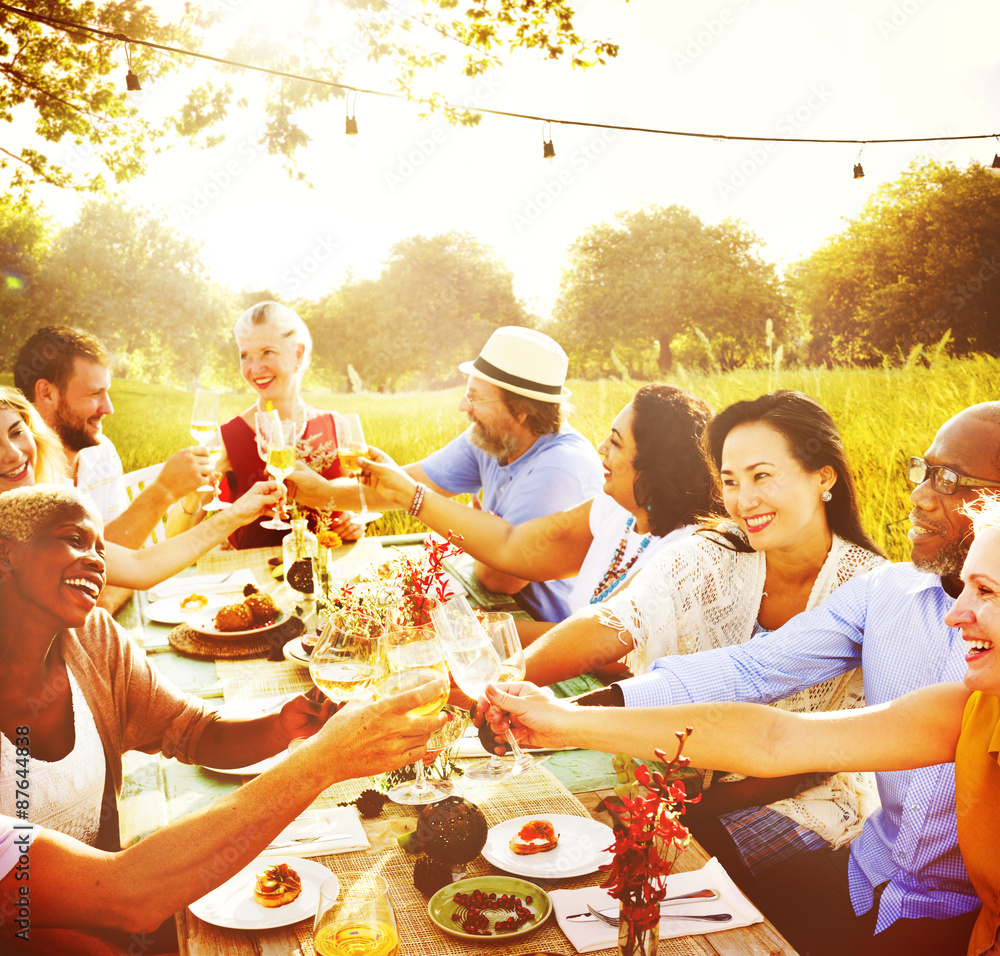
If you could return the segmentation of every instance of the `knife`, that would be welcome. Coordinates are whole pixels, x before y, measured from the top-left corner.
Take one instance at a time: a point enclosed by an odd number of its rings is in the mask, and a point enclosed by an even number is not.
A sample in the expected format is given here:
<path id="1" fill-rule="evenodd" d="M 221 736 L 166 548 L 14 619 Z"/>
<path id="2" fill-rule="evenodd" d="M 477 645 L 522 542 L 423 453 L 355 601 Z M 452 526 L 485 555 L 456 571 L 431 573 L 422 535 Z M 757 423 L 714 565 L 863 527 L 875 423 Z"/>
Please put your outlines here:
<path id="1" fill-rule="evenodd" d="M 687 894 L 666 898 L 660 902 L 661 913 L 668 907 L 677 903 L 696 901 L 708 902 L 719 899 L 718 891 L 710 889 L 704 889 Z M 568 920 L 587 921 L 598 919 L 589 912 L 585 912 L 564 917 Z M 619 907 L 597 911 L 605 915 L 616 917 L 619 913 Z"/>

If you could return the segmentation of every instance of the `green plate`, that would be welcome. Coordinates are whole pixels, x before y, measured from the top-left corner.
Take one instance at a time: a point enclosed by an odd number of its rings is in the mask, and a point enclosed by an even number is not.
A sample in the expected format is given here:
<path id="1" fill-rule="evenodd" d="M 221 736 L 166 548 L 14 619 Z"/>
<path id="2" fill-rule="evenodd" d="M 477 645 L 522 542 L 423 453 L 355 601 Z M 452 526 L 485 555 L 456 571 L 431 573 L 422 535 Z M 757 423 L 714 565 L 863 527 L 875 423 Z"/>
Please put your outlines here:
<path id="1" fill-rule="evenodd" d="M 443 931 L 455 937 L 472 940 L 496 940 L 523 936 L 535 930 L 547 920 L 552 911 L 552 904 L 548 895 L 538 885 L 514 877 L 494 876 L 485 876 L 457 881 L 444 887 L 432 896 L 428 904 L 428 913 L 433 923 Z M 476 890 L 489 894 L 518 896 L 535 917 L 515 930 L 494 932 L 494 925 L 512 916 L 512 910 L 485 907 L 482 911 L 489 920 L 490 935 L 466 932 L 453 917 L 456 913 L 464 916 L 465 908 L 453 901 L 456 893 L 471 894 Z M 532 903 L 524 903 L 530 895 Z"/>

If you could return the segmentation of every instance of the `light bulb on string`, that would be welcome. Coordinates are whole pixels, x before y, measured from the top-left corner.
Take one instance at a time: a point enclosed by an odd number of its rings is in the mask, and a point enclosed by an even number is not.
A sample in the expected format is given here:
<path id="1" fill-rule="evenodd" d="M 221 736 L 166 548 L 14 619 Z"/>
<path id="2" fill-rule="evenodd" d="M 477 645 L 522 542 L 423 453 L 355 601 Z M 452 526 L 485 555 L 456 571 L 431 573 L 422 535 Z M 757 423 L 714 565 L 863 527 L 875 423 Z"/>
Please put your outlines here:
<path id="1" fill-rule="evenodd" d="M 860 161 L 863 150 L 866 144 L 863 144 L 859 151 L 857 159 L 853 169 L 853 177 L 855 180 L 864 178 L 865 174 Z"/>
<path id="2" fill-rule="evenodd" d="M 126 77 L 126 86 L 128 91 L 141 91 L 141 85 L 138 77 L 133 71 L 132 67 L 131 48 L 131 44 L 126 42 L 125 46 L 126 58 L 128 67 L 128 71 Z"/>
<path id="3" fill-rule="evenodd" d="M 543 158 L 555 158 L 555 153 L 554 146 L 552 142 L 551 129 L 551 123 L 548 121 L 543 121 Z"/>
<path id="4" fill-rule="evenodd" d="M 358 128 L 355 116 L 355 112 L 357 93 L 355 89 L 348 90 L 345 102 L 346 119 L 345 128 L 346 135 L 350 136 L 354 136 L 358 135 Z"/>

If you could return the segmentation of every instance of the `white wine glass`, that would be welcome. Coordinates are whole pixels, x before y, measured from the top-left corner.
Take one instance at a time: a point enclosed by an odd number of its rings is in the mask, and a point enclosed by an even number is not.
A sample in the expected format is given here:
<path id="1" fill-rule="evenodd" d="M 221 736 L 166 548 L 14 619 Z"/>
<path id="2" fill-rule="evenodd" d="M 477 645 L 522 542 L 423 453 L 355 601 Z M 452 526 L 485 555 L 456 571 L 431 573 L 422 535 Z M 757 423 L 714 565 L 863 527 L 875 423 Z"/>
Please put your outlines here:
<path id="1" fill-rule="evenodd" d="M 378 649 L 378 641 L 381 625 L 373 619 L 361 618 L 359 614 L 334 614 L 328 619 L 310 656 L 309 671 L 314 684 L 331 700 L 345 702 L 351 699 L 357 691 L 369 687 L 375 675 Z"/>
<path id="2" fill-rule="evenodd" d="M 221 434 L 218 430 L 205 444 L 208 450 L 210 465 L 215 473 L 218 469 L 218 465 L 224 450 Z M 229 506 L 229 502 L 222 501 L 220 497 L 220 483 L 213 483 L 210 488 L 214 491 L 213 498 L 207 503 L 202 506 L 204 511 L 211 512 L 220 510 Z"/>
<path id="3" fill-rule="evenodd" d="M 385 878 L 366 872 L 342 872 L 323 882 L 313 932 L 313 945 L 318 956 L 395 956 L 399 951 L 399 939 L 394 912 L 389 896 L 388 884 Z"/>
<path id="4" fill-rule="evenodd" d="M 432 627 L 396 627 L 387 630 L 380 636 L 375 678 L 372 688 L 376 698 L 389 697 L 415 688 L 435 679 L 443 681 L 443 692 L 428 703 L 410 711 L 410 715 L 429 716 L 439 713 L 448 699 L 448 669 L 444 652 Z M 387 795 L 395 802 L 407 805 L 420 805 L 437 802 L 455 791 L 450 781 L 426 779 L 422 760 L 414 764 L 416 779 L 412 782 L 404 782 L 391 789 Z"/>
<path id="5" fill-rule="evenodd" d="M 475 702 L 483 695 L 488 684 L 503 680 L 519 679 L 524 673 L 523 654 L 512 619 L 508 622 L 498 620 L 487 630 L 463 596 L 457 596 L 430 612 L 446 655 L 450 671 L 461 690 Z M 536 762 L 522 752 L 509 728 L 505 736 L 514 753 L 513 765 L 508 765 L 497 755 L 467 770 L 465 775 L 471 779 L 497 780 L 522 773 Z"/>
<path id="6" fill-rule="evenodd" d="M 219 425 L 219 414 L 220 392 L 197 388 L 195 392 L 195 396 L 190 421 L 190 433 L 195 442 L 200 446 L 210 446 L 210 442 L 218 435 Z M 202 493 L 215 491 L 215 486 L 209 482 L 205 482 L 195 490 Z"/>
<path id="7" fill-rule="evenodd" d="M 343 416 L 347 426 L 346 433 L 340 436 L 342 441 L 337 450 L 342 475 L 346 477 L 355 477 L 358 482 L 359 497 L 362 511 L 355 515 L 356 519 L 368 524 L 382 517 L 382 513 L 368 511 L 364 490 L 362 469 L 358 463 L 359 458 L 367 455 L 368 449 L 359 415 L 355 413 L 350 413 Z"/>
<path id="8" fill-rule="evenodd" d="M 258 451 L 265 463 L 265 470 L 280 483 L 291 474 L 294 468 L 296 454 L 295 443 L 295 423 L 290 420 L 277 418 L 274 413 L 264 412 L 256 412 L 255 421 Z M 287 515 L 282 511 L 281 515 L 276 514 L 272 519 L 261 522 L 261 527 L 273 530 L 290 530 L 291 526 L 287 520 Z"/>

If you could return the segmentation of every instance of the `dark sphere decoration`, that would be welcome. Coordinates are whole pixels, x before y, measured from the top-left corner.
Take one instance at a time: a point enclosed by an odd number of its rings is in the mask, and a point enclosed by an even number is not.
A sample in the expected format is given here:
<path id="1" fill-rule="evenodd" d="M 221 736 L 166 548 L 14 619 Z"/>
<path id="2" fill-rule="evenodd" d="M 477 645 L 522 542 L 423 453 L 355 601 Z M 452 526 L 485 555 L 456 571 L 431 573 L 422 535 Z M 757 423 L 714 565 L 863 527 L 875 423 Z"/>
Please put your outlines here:
<path id="1" fill-rule="evenodd" d="M 429 898 L 440 889 L 452 882 L 451 867 L 447 864 L 433 859 L 425 855 L 421 855 L 417 860 L 414 867 L 413 880 L 414 887 L 418 889 L 424 896 Z"/>
<path id="2" fill-rule="evenodd" d="M 487 840 L 488 825 L 484 816 L 477 806 L 457 796 L 449 796 L 443 800 L 425 807 L 418 818 L 415 839 L 421 852 L 440 862 L 448 864 L 463 864 L 469 862 L 479 855 Z"/>
<path id="3" fill-rule="evenodd" d="M 294 562 L 287 571 L 286 580 L 290 587 L 301 593 L 310 594 L 314 592 L 314 581 L 311 557 L 307 557 Z"/>

